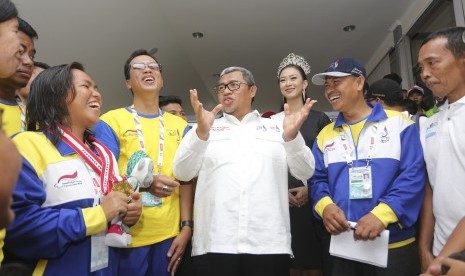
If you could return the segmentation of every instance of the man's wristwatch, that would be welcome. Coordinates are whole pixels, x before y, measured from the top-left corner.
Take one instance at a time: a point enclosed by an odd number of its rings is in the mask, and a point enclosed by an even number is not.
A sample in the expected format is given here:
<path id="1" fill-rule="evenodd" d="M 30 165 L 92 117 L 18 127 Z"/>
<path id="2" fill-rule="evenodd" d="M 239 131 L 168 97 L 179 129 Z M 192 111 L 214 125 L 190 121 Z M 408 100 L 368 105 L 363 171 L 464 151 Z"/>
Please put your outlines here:
<path id="1" fill-rule="evenodd" d="M 194 224 L 193 220 L 183 220 L 185 221 L 181 221 L 180 225 L 180 229 L 183 229 L 181 228 L 188 226 L 186 227 L 191 227 L 193 229 Z"/>

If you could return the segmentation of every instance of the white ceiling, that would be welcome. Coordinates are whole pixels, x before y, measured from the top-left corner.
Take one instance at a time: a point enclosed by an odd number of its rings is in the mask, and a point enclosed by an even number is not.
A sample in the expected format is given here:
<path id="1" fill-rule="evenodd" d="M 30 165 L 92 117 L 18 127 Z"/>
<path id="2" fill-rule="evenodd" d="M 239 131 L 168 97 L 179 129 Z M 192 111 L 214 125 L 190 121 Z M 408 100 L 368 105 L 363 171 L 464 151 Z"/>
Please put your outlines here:
<path id="1" fill-rule="evenodd" d="M 17 6 L 21 16 L 40 33 L 36 45 L 38 52 L 35 59 L 52 65 L 81 61 L 99 86 L 104 99 L 104 111 L 131 104 L 132 94 L 124 87 L 123 64 L 132 51 L 141 48 L 150 49 L 155 47 L 159 49 L 156 55 L 163 67 L 164 87 L 161 95 L 173 94 L 181 96 L 188 114 L 192 114 L 188 97 L 188 90 L 196 87 L 205 106 L 210 109 L 216 105 L 216 98 L 211 89 L 217 80 L 213 75 L 230 66 L 242 66 L 252 70 L 259 90 L 254 105 L 259 111 L 278 110 L 281 98 L 276 77 L 276 69 L 283 58 L 291 52 L 304 56 L 312 67 L 312 74 L 323 71 L 334 58 L 342 56 L 355 57 L 365 63 L 369 73 L 393 45 L 392 28 L 398 24 L 402 25 L 405 33 L 432 0 L 228 0 L 39 0 L 12 0 Z M 321 88 L 311 84 L 310 91 L 319 102 L 316 110 L 329 111 L 329 106 L 323 96 Z M 350 24 L 356 25 L 356 30 L 348 34 L 341 29 Z M 193 39 L 192 32 L 204 32 L 204 39 Z"/>

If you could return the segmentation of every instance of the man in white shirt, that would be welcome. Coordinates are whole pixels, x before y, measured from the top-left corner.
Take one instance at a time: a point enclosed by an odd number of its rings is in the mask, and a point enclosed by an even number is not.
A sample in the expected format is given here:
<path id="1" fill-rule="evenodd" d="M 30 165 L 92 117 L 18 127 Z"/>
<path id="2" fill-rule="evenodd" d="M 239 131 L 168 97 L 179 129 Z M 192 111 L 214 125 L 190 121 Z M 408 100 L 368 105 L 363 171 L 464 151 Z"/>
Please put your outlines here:
<path id="1" fill-rule="evenodd" d="M 454 27 L 435 32 L 429 35 L 423 43 L 419 51 L 418 60 L 421 70 L 421 76 L 427 87 L 431 89 L 435 96 L 447 97 L 447 101 L 440 107 L 440 111 L 420 124 L 420 135 L 430 184 L 426 188 L 426 193 L 421 215 L 419 249 L 423 271 L 432 263 L 439 264 L 439 258 L 433 259 L 435 257 L 445 257 L 455 252 L 464 250 L 463 243 L 449 237 L 458 223 L 465 215 L 465 144 L 463 140 L 465 133 L 465 77 L 465 27 Z M 464 237 L 463 233 L 456 237 Z"/>
<path id="2" fill-rule="evenodd" d="M 218 96 L 219 104 L 210 112 L 205 110 L 198 99 L 197 90 L 191 90 L 191 103 L 196 114 L 197 125 L 186 135 L 176 153 L 173 165 L 173 171 L 178 180 L 187 181 L 198 176 L 194 208 L 194 219 L 193 256 L 202 262 L 202 267 L 197 268 L 198 275 L 287 275 L 289 271 L 289 258 L 292 253 L 291 244 L 287 189 L 287 176 L 288 168 L 295 177 L 304 181 L 312 176 L 314 169 L 314 159 L 299 130 L 315 101 L 308 100 L 300 112 L 292 114 L 285 104 L 285 118 L 282 124 L 272 119 L 261 118 L 259 112 L 252 109 L 252 102 L 257 90 L 253 77 L 249 70 L 239 67 L 230 67 L 223 70 L 215 90 Z M 218 119 L 214 118 L 221 109 L 225 117 Z"/>

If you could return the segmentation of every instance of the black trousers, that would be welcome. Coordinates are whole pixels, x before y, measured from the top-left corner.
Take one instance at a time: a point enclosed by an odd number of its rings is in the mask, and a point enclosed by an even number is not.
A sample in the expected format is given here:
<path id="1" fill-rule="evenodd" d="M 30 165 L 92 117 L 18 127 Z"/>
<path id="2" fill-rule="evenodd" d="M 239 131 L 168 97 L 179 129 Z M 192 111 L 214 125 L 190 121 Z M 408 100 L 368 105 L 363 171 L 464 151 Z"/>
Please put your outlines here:
<path id="1" fill-rule="evenodd" d="M 253 255 L 251 254 L 231 254 L 209 253 L 207 254 L 193 257 L 194 265 L 196 269 L 196 276 L 289 276 L 290 256 L 286 254 Z"/>
<path id="2" fill-rule="evenodd" d="M 358 262 L 336 257 L 332 257 L 332 276 L 407 276 L 416 276 L 420 274 L 418 252 L 416 242 L 415 242 L 399 248 L 389 249 L 388 254 L 388 261 L 387 268 L 382 268 L 367 264 Z"/>

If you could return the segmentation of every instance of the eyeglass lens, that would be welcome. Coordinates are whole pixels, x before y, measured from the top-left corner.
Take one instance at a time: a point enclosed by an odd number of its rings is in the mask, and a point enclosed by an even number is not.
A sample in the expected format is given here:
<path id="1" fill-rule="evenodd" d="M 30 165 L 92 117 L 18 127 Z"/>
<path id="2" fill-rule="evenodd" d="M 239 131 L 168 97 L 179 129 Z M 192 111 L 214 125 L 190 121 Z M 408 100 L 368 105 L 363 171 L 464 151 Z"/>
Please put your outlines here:
<path id="1" fill-rule="evenodd" d="M 218 85 L 215 90 L 218 93 L 223 93 L 225 90 L 227 86 L 229 90 L 232 91 L 238 90 L 240 88 L 241 82 L 235 81 L 231 82 L 230 82 L 224 85 Z"/>
<path id="2" fill-rule="evenodd" d="M 143 70 L 144 69 L 147 67 L 150 69 L 155 70 L 159 70 L 160 68 L 159 64 L 154 62 L 149 63 L 145 63 L 141 62 L 139 63 L 135 63 L 131 65 L 133 69 Z"/>

